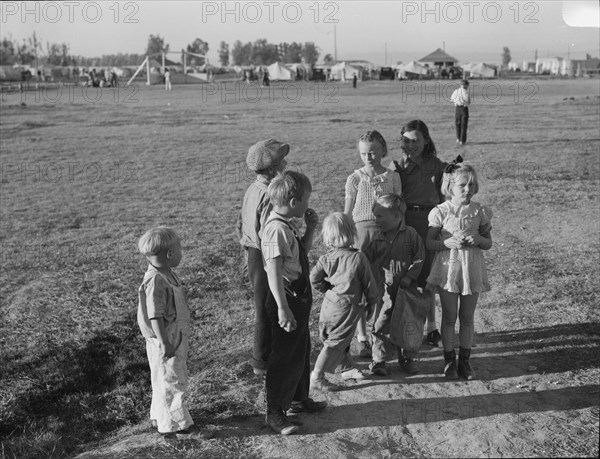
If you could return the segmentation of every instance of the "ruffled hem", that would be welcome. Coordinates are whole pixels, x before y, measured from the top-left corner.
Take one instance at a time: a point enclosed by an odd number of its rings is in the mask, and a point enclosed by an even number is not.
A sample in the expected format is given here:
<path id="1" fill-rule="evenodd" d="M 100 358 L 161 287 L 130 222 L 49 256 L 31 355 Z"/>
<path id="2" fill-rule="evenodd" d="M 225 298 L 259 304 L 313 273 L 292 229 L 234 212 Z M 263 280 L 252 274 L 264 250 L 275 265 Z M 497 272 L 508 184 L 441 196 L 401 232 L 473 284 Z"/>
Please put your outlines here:
<path id="1" fill-rule="evenodd" d="M 436 253 L 427 281 L 428 285 L 432 285 L 450 292 L 465 295 L 484 292 L 490 290 L 485 263 L 481 250 L 477 248 L 465 248 L 463 249 L 452 249 Z"/>

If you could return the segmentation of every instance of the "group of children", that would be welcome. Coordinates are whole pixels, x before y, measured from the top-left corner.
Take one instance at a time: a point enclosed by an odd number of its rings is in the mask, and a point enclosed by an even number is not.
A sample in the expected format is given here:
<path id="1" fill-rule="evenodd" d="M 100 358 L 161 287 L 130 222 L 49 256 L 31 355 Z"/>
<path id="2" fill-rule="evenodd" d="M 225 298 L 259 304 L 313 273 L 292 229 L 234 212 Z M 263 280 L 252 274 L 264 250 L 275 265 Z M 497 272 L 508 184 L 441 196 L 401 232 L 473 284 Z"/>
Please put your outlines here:
<path id="1" fill-rule="evenodd" d="M 425 122 L 415 120 L 402 127 L 402 158 L 384 167 L 380 162 L 387 154 L 387 144 L 379 131 L 369 131 L 359 138 L 358 147 L 363 166 L 348 176 L 344 212 L 332 212 L 323 220 L 322 239 L 328 250 L 310 270 L 307 255 L 312 246 L 319 217 L 309 206 L 312 187 L 308 178 L 301 173 L 285 169 L 290 145 L 271 139 L 256 143 L 248 150 L 247 165 L 258 177 L 245 192 L 238 228 L 247 259 L 248 276 L 253 288 L 256 313 L 252 365 L 255 374 L 265 376 L 267 409 L 265 425 L 284 436 L 298 431 L 300 423 L 288 414 L 320 412 L 327 405 L 308 396 L 314 390 L 329 392 L 339 390 L 340 386 L 325 378 L 339 367 L 342 380 L 362 380 L 373 375 L 387 376 L 386 358 L 396 349 L 401 369 L 412 375 L 419 371 L 417 359 L 427 317 L 426 341 L 435 346 L 441 338 L 444 350 L 444 375 L 448 378 L 474 379 L 475 373 L 469 362 L 474 332 L 474 313 L 479 293 L 489 290 L 482 250 L 491 248 L 491 210 L 470 200 L 479 191 L 476 171 L 459 157 L 450 164 L 440 161 Z M 172 229 L 162 227 L 151 229 L 140 239 L 139 249 L 148 258 L 149 266 L 139 292 L 138 321 L 147 344 L 153 388 L 151 415 L 161 433 L 187 434 L 193 423 L 185 406 L 187 336 L 189 332 L 189 316 L 178 277 L 171 271 L 181 260 L 181 243 Z M 319 334 L 324 344 L 311 372 L 309 323 L 313 287 L 324 295 L 319 318 Z M 358 330 L 359 354 L 372 356 L 368 372 L 355 368 L 349 347 Z M 441 336 L 435 325 L 434 293 L 438 292 L 442 309 Z M 458 366 L 456 360 L 454 339 L 456 319 L 460 318 Z M 304 234 L 299 230 L 303 220 Z"/>

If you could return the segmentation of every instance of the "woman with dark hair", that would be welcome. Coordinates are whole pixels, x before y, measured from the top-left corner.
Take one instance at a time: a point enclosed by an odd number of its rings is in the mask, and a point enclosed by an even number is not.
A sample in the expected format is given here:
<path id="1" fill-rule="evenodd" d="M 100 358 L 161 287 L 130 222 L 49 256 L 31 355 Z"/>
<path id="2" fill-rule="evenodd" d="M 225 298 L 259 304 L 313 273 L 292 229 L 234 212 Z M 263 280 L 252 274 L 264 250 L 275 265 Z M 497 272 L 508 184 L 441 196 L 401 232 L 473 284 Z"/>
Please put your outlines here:
<path id="1" fill-rule="evenodd" d="M 403 126 L 401 130 L 401 148 L 404 156 L 398 161 L 392 161 L 389 166 L 400 174 L 402 185 L 402 195 L 407 205 L 405 216 L 406 225 L 414 228 L 425 242 L 428 230 L 428 214 L 437 205 L 445 201 L 445 197 L 440 192 L 443 172 L 447 164 L 441 161 L 437 156 L 437 151 L 426 124 L 420 120 L 413 120 Z M 431 305 L 427 319 L 427 343 L 437 347 L 441 337 L 436 325 L 434 295 L 431 293 Z M 435 254 L 427 249 L 422 270 L 417 282 L 419 287 L 425 289 L 433 258 Z"/>

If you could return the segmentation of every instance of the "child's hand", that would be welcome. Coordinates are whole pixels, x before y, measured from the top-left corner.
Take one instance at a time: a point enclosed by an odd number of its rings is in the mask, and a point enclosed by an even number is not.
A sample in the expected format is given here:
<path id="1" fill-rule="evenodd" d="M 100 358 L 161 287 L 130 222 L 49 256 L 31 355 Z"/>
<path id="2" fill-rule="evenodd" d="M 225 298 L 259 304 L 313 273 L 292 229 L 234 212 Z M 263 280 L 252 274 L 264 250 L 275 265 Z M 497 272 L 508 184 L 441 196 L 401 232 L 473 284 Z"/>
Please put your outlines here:
<path id="1" fill-rule="evenodd" d="M 467 246 L 474 247 L 479 245 L 480 241 L 480 236 L 478 235 L 469 235 L 464 238 L 465 244 Z"/>
<path id="2" fill-rule="evenodd" d="M 412 282 L 412 280 L 410 277 L 406 276 L 405 276 L 400 279 L 400 287 L 403 289 L 405 289 L 409 287 Z"/>
<path id="3" fill-rule="evenodd" d="M 457 249 L 463 246 L 463 237 L 453 236 L 449 238 L 444 240 L 443 242 L 446 247 L 450 249 Z"/>
<path id="4" fill-rule="evenodd" d="M 282 328 L 288 333 L 295 330 L 297 327 L 297 323 L 295 318 L 293 314 L 287 305 L 284 307 L 278 309 L 278 322 L 281 328 Z"/>
<path id="5" fill-rule="evenodd" d="M 164 356 L 167 360 L 175 356 L 176 348 L 176 347 L 169 342 L 168 341 L 161 345 L 164 351 Z"/>
<path id="6" fill-rule="evenodd" d="M 310 208 L 305 211 L 304 217 L 307 228 L 314 228 L 318 225 L 319 219 L 318 214 L 312 209 Z"/>

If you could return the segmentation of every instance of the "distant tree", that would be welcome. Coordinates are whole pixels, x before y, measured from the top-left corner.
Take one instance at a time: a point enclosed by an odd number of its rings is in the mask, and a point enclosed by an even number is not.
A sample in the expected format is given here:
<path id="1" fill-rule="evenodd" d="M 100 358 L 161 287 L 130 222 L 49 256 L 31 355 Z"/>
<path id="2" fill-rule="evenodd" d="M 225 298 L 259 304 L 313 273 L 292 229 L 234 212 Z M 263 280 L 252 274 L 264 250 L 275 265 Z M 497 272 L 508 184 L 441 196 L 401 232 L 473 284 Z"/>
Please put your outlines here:
<path id="1" fill-rule="evenodd" d="M 511 56 L 510 51 L 508 47 L 503 47 L 502 60 L 502 66 L 505 68 L 507 68 L 512 59 Z"/>
<path id="2" fill-rule="evenodd" d="M 36 58 L 36 54 L 29 46 L 27 42 L 23 40 L 22 44 L 16 46 L 16 54 L 17 60 L 20 64 L 24 65 L 28 65 L 33 64 Z"/>
<path id="3" fill-rule="evenodd" d="M 326 54 L 323 59 L 324 64 L 328 65 L 332 65 L 335 64 L 333 57 L 331 54 Z"/>
<path id="4" fill-rule="evenodd" d="M 17 60 L 17 56 L 16 52 L 15 45 L 10 39 L 3 38 L 0 44 L 0 64 L 5 65 L 10 65 L 14 64 Z"/>
<path id="5" fill-rule="evenodd" d="M 47 42 L 46 46 L 46 50 L 47 62 L 52 65 L 63 66 L 68 66 L 72 59 L 69 54 L 69 45 L 65 43 L 59 44 L 55 43 L 51 44 Z"/>
<path id="6" fill-rule="evenodd" d="M 145 54 L 148 55 L 159 54 L 164 52 L 165 53 L 169 51 L 169 45 L 165 44 L 165 40 L 159 35 L 152 35 L 152 33 L 149 37 Z"/>
<path id="7" fill-rule="evenodd" d="M 187 45 L 186 51 L 188 52 L 203 55 L 207 54 L 209 50 L 209 44 L 201 39 L 197 37 L 192 43 Z M 187 61 L 192 65 L 203 65 L 206 59 L 196 57 L 192 55 Z"/>
<path id="8" fill-rule="evenodd" d="M 250 62 L 255 65 L 269 65 L 275 62 L 279 59 L 279 55 L 278 51 L 277 46 L 273 44 L 269 44 L 266 39 L 258 39 L 252 44 L 252 48 Z"/>
<path id="9" fill-rule="evenodd" d="M 591 60 L 592 58 L 590 54 L 586 53 L 586 60 Z"/>
<path id="10" fill-rule="evenodd" d="M 279 46 L 279 56 L 282 61 L 286 63 L 296 63 L 301 62 L 302 56 L 302 44 L 295 42 L 289 43 L 281 43 Z"/>
<path id="11" fill-rule="evenodd" d="M 231 56 L 233 65 L 249 65 L 251 62 L 252 47 L 252 43 L 249 42 L 245 44 L 238 40 L 236 40 L 233 45 Z"/>
<path id="12" fill-rule="evenodd" d="M 222 66 L 225 67 L 229 65 L 229 61 L 230 55 L 229 50 L 229 46 L 225 41 L 221 41 L 220 43 L 220 47 L 218 52 L 219 58 L 219 60 Z"/>
<path id="13" fill-rule="evenodd" d="M 318 49 L 313 42 L 306 42 L 302 49 L 302 58 L 305 64 L 315 65 L 318 60 L 320 54 Z"/>

